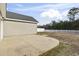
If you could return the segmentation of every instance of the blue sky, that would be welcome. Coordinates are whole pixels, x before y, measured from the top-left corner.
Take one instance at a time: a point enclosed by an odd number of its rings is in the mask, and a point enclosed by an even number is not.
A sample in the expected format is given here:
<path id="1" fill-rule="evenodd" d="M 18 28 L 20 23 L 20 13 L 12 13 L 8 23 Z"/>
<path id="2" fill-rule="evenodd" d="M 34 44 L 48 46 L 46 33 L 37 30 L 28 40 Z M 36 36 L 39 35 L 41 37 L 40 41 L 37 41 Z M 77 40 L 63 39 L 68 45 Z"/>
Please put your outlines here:
<path id="1" fill-rule="evenodd" d="M 7 6 L 7 10 L 10 11 L 17 13 L 18 13 L 30 16 L 34 17 L 39 23 L 41 25 L 49 23 L 54 20 L 57 21 L 64 20 L 62 21 L 67 20 L 68 20 L 67 16 L 66 16 L 69 10 L 73 7 L 78 7 L 79 9 L 79 3 L 65 3 L 67 4 L 63 3 L 8 3 Z"/>

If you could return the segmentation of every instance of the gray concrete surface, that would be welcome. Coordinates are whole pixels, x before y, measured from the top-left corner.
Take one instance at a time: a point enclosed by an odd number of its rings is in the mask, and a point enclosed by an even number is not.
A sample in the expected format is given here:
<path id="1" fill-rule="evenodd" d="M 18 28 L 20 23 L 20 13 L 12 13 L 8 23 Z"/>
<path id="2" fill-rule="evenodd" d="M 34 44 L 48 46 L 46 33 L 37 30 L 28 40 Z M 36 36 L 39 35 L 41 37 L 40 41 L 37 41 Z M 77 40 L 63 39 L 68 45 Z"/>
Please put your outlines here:
<path id="1" fill-rule="evenodd" d="M 48 37 L 37 35 L 24 35 L 22 36 L 15 36 L 9 37 L 5 37 L 4 40 L 0 41 L 0 55 L 5 56 L 25 56 L 23 55 L 28 56 L 37 56 L 55 47 L 58 45 L 59 45 L 59 41 L 56 39 Z"/>

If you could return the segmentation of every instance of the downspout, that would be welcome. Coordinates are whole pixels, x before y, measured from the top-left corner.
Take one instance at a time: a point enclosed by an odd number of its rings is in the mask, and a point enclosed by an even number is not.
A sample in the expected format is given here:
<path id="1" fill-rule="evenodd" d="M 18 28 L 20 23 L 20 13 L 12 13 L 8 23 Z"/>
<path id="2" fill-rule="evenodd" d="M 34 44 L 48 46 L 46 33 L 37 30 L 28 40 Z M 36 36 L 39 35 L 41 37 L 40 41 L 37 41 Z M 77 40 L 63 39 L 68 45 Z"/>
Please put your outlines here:
<path id="1" fill-rule="evenodd" d="M 0 21 L 1 25 L 0 26 L 1 30 L 0 31 L 1 32 L 0 35 L 1 33 L 0 38 L 2 41 L 4 38 L 4 34 L 3 27 L 4 23 L 3 25 L 4 21 L 5 17 L 6 19 L 6 7 L 7 7 L 6 3 L 0 3 Z"/>
<path id="2" fill-rule="evenodd" d="M 0 10 L 1 22 L 0 20 L 1 23 L 1 27 L 0 25 L 1 28 L 1 32 L 0 30 L 1 33 L 0 38 L 2 41 L 4 36 L 3 33 L 3 24 L 4 16 L 3 18 L 2 14 Z"/>

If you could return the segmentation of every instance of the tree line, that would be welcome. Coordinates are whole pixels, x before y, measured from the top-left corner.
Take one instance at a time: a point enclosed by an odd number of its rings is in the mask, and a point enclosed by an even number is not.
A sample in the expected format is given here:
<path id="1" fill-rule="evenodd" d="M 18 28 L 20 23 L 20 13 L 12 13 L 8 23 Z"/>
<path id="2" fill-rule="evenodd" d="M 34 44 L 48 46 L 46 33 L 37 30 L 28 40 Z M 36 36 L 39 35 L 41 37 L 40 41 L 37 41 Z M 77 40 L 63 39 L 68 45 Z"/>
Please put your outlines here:
<path id="1" fill-rule="evenodd" d="M 71 8 L 68 13 L 67 16 L 69 20 L 67 21 L 68 20 L 64 21 L 58 21 L 60 22 L 52 21 L 51 23 L 41 26 L 37 26 L 39 27 L 47 29 L 51 29 L 62 30 L 79 30 L 79 19 L 77 17 L 77 20 L 75 16 L 78 14 L 79 14 L 79 8 L 77 8 L 73 7 L 75 8 Z M 79 15 L 78 16 L 79 18 Z"/>

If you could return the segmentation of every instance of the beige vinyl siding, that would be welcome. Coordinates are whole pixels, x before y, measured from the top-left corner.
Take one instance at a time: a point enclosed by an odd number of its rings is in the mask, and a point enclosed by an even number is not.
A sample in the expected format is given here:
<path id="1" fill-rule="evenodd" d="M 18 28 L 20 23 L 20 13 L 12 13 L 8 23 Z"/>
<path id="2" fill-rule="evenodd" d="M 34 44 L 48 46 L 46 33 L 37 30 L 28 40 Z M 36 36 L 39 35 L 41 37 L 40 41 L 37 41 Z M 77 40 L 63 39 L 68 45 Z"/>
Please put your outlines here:
<path id="1" fill-rule="evenodd" d="M 4 3 L 0 3 L 0 10 L 1 12 L 3 17 L 6 17 L 6 4 Z"/>
<path id="2" fill-rule="evenodd" d="M 1 35 L 1 19 L 0 21 L 0 37 Z"/>
<path id="3" fill-rule="evenodd" d="M 36 34 L 37 30 L 37 24 L 29 23 L 16 22 L 10 21 L 4 21 L 4 36 L 8 36 L 19 35 L 32 34 Z"/>
<path id="4" fill-rule="evenodd" d="M 22 20 L 18 20 L 18 22 L 13 22 L 17 20 L 18 19 L 7 19 L 6 16 L 6 4 L 4 3 L 0 3 L 0 10 L 2 14 L 2 16 L 7 20 L 3 22 L 5 23 L 3 24 L 4 28 L 4 31 L 3 29 L 4 33 L 4 36 L 10 36 L 17 35 L 21 35 L 32 34 L 36 34 L 37 30 L 37 22 L 29 21 Z M 8 20 L 15 20 L 13 21 L 6 21 Z M 0 30 L 1 32 L 1 27 L 0 26 Z M 0 21 L 1 23 L 1 18 Z M 24 22 L 25 22 L 25 23 L 24 24 Z M 1 24 L 0 23 L 0 25 L 1 25 Z M 1 33 L 0 34 L 1 36 Z"/>
<path id="5" fill-rule="evenodd" d="M 6 18 L 6 7 L 5 9 L 6 5 L 5 3 L 0 3 L 0 12 L 1 12 L 3 17 Z M 2 17 L 0 15 L 0 37 L 1 35 L 1 19 Z"/>

